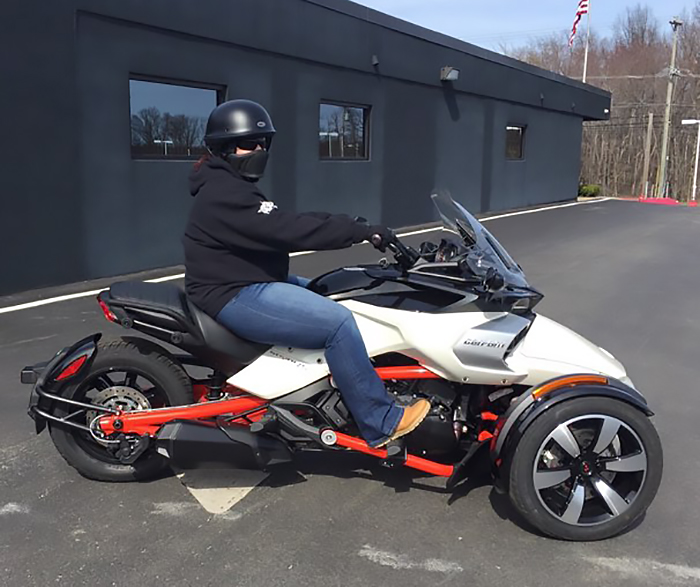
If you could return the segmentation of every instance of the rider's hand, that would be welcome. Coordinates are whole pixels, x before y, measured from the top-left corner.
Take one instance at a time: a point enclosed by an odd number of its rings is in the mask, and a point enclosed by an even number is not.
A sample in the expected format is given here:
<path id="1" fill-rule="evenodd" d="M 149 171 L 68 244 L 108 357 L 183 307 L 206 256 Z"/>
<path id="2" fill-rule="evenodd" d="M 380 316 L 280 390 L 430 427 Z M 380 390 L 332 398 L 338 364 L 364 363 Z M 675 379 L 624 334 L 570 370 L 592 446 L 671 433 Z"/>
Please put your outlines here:
<path id="1" fill-rule="evenodd" d="M 367 240 L 376 248 L 383 253 L 386 252 L 387 245 L 394 241 L 396 237 L 393 231 L 388 227 L 381 225 L 371 225 L 368 230 L 368 236 Z"/>

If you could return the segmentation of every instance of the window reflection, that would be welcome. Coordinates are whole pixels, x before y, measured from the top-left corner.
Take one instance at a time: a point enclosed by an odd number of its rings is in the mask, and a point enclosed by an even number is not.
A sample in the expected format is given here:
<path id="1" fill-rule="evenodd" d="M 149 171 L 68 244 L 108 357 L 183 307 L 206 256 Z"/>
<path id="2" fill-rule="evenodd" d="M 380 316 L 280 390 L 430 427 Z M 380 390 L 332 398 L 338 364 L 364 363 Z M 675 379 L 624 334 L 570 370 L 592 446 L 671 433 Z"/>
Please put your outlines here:
<path id="1" fill-rule="evenodd" d="M 319 153 L 321 159 L 347 159 L 364 160 L 368 159 L 368 129 L 369 107 L 351 106 L 322 103 L 320 107 L 319 130 Z"/>
<path id="2" fill-rule="evenodd" d="M 206 151 L 203 141 L 208 115 L 218 102 L 218 90 L 198 88 L 180 85 L 131 79 L 130 85 L 131 129 L 131 152 L 133 158 L 197 158 Z"/>

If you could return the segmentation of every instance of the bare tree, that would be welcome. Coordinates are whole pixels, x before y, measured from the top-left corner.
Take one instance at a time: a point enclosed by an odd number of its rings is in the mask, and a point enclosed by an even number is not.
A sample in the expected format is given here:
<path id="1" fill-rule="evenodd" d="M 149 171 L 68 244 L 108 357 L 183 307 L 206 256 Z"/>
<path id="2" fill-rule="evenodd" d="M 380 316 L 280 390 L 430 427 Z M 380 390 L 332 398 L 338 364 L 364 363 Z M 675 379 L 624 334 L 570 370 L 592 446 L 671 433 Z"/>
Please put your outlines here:
<path id="1" fill-rule="evenodd" d="M 648 6 L 639 4 L 634 7 L 628 7 L 622 15 L 618 16 L 614 28 L 614 42 L 618 45 L 626 47 L 649 47 L 654 46 L 661 41 L 661 36 L 658 21 Z"/>
<path id="2" fill-rule="evenodd" d="M 670 50 L 670 39 L 647 6 L 639 5 L 620 14 L 611 37 L 592 36 L 589 58 L 589 74 L 591 82 L 611 92 L 614 97 L 610 121 L 584 123 L 581 175 L 581 182 L 599 184 L 608 195 L 640 195 L 647 181 L 654 183 L 657 173 Z M 680 126 L 681 118 L 700 118 L 700 0 L 696 0 L 692 13 L 682 15 L 686 24 L 680 32 L 678 65 L 681 71 L 673 98 L 672 140 L 670 150 L 669 186 L 672 196 L 685 200 L 690 192 L 693 149 L 693 133 L 691 128 Z M 582 41 L 578 40 L 572 51 L 568 50 L 566 37 L 554 35 L 533 41 L 509 54 L 515 57 L 573 78 L 581 78 L 583 55 Z M 649 112 L 655 115 L 652 139 L 652 164 L 649 178 L 642 177 L 644 149 Z"/>
<path id="3" fill-rule="evenodd" d="M 140 143 L 148 145 L 153 143 L 153 140 L 163 138 L 163 117 L 159 109 L 155 107 L 149 107 L 139 111 L 136 124 L 134 124 L 134 117 L 132 117 L 132 130 L 135 128 L 139 134 Z"/>

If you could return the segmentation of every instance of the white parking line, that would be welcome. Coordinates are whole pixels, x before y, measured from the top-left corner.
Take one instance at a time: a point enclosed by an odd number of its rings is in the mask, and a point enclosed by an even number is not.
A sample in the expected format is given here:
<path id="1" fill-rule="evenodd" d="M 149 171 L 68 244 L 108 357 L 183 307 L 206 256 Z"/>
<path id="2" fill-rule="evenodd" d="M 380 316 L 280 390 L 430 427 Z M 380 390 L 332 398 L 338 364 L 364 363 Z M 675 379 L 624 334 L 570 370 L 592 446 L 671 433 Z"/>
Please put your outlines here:
<path id="1" fill-rule="evenodd" d="M 656 586 L 661 585 L 680 585 L 687 587 L 694 585 L 700 585 L 700 568 L 686 565 L 664 563 L 650 559 L 599 557 L 584 557 L 587 561 L 603 568 L 608 572 L 612 571 L 633 580 L 635 585 L 647 584 Z M 611 580 L 611 585 L 618 582 Z"/>
<path id="2" fill-rule="evenodd" d="M 89 291 L 63 295 L 35 301 L 0 308 L 0 314 L 15 312 L 42 306 L 86 297 L 95 296 L 109 288 L 103 288 Z M 557 209 L 606 201 L 611 198 L 601 198 L 592 201 L 574 202 L 549 206 L 545 207 L 506 213 L 485 218 L 480 221 L 484 222 L 510 217 L 548 211 Z M 184 278 L 184 273 L 167 276 L 146 280 L 144 280 L 150 283 L 158 283 L 176 280 Z M 441 227 L 433 227 L 399 234 L 398 237 L 407 237 L 441 230 Z M 307 255 L 316 253 L 318 251 L 306 251 L 293 253 L 289 256 L 294 257 Z"/>

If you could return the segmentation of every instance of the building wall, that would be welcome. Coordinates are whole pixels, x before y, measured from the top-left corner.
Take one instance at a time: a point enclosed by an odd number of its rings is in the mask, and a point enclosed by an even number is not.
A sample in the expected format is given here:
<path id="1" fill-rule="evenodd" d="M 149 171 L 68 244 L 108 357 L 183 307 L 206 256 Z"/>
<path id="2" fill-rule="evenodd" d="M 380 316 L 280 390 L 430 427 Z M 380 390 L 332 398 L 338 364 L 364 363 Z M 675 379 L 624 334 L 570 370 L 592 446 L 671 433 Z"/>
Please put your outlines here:
<path id="1" fill-rule="evenodd" d="M 577 184 L 582 118 L 598 116 L 609 103 L 607 95 L 499 57 L 487 61 L 488 53 L 474 48 L 471 55 L 445 37 L 420 39 L 410 34 L 416 26 L 398 32 L 395 21 L 369 10 L 356 15 L 357 5 L 331 0 L 256 0 L 208 0 L 196 3 L 184 0 L 125 1 L 85 0 L 78 2 L 15 5 L 1 26 L 4 47 L 0 55 L 3 91 L 0 102 L 12 141 L 4 141 L 1 163 L 6 178 L 0 218 L 0 293 L 181 263 L 180 239 L 191 201 L 186 184 L 192 161 L 133 161 L 130 154 L 129 78 L 133 75 L 226 87 L 228 98 L 244 97 L 261 102 L 270 110 L 278 131 L 267 176 L 261 186 L 282 208 L 350 213 L 399 227 L 434 219 L 428 196 L 434 188 L 448 189 L 472 211 L 498 210 L 573 198 Z M 338 101 L 371 106 L 369 161 L 320 161 L 318 154 L 319 102 Z M 525 160 L 505 160 L 505 125 L 527 124 Z M 462 75 L 454 85 L 438 82 L 439 67 L 448 64 L 460 67 Z M 371 55 L 379 56 L 379 67 L 371 66 Z"/>

